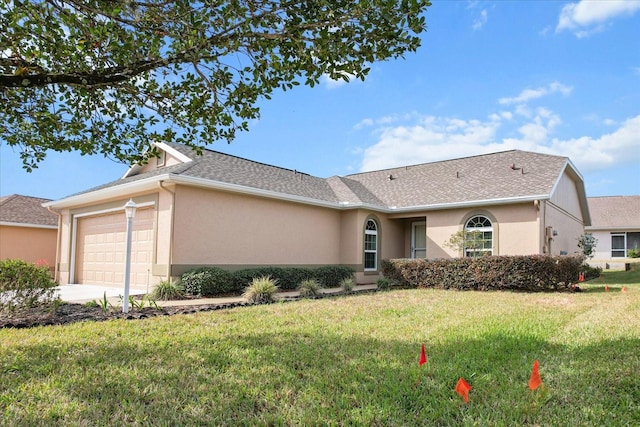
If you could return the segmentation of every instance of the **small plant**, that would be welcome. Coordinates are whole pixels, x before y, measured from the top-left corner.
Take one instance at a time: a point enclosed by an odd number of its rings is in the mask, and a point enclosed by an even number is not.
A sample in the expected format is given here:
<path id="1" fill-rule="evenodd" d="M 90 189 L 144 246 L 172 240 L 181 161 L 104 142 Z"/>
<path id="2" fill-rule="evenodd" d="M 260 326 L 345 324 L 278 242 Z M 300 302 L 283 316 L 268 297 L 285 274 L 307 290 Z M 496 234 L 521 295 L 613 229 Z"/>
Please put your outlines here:
<path id="1" fill-rule="evenodd" d="M 109 309 L 110 304 L 106 296 L 106 291 L 105 291 L 102 299 L 98 300 L 99 301 L 94 300 L 93 303 L 97 306 L 101 308 L 104 313 L 107 313 Z"/>
<path id="2" fill-rule="evenodd" d="M 577 245 L 581 252 L 585 257 L 589 259 L 593 257 L 598 241 L 593 235 L 592 233 L 585 233 L 579 237 Z"/>
<path id="3" fill-rule="evenodd" d="M 387 279 L 385 278 L 381 278 L 376 281 L 378 291 L 379 290 L 384 291 L 389 290 L 391 286 L 391 282 Z"/>
<path id="4" fill-rule="evenodd" d="M 167 281 L 165 280 L 157 284 L 152 293 L 152 298 L 165 301 L 168 300 L 175 300 L 184 298 L 185 294 L 183 285 L 180 283 Z"/>
<path id="5" fill-rule="evenodd" d="M 301 297 L 306 298 L 318 296 L 321 292 L 322 287 L 318 281 L 314 279 L 309 279 L 301 282 L 298 288 Z"/>
<path id="6" fill-rule="evenodd" d="M 627 256 L 630 258 L 640 258 L 640 248 L 639 250 L 636 246 L 635 248 L 627 250 Z"/>
<path id="7" fill-rule="evenodd" d="M 245 290 L 242 296 L 250 302 L 255 303 L 266 303 L 275 301 L 276 297 L 276 292 L 278 291 L 277 280 L 271 279 L 271 276 L 263 276 L 258 278 L 254 278 L 250 284 Z"/>
<path id="8" fill-rule="evenodd" d="M 347 294 L 352 292 L 355 286 L 355 283 L 352 277 L 348 277 L 350 278 L 345 278 L 340 281 L 340 288 L 342 289 L 343 293 Z"/>
<path id="9" fill-rule="evenodd" d="M 100 306 L 96 300 L 91 300 L 93 301 L 89 301 L 84 304 L 85 307 L 93 308 L 97 308 L 100 307 Z"/>

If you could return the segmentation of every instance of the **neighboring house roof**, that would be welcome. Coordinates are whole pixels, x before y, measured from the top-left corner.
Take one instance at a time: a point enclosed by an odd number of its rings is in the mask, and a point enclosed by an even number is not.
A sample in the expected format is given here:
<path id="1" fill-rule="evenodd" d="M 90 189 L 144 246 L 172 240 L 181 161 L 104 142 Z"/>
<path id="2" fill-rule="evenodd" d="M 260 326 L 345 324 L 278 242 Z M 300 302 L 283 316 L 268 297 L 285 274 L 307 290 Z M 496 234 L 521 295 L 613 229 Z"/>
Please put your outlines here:
<path id="1" fill-rule="evenodd" d="M 589 197 L 588 200 L 589 209 L 591 214 L 591 225 L 588 229 L 593 230 L 640 229 L 640 195 L 634 196 L 617 196 L 595 197 Z"/>
<path id="2" fill-rule="evenodd" d="M 589 223 L 582 177 L 568 158 L 516 150 L 355 174 L 325 179 L 311 176 L 301 172 L 265 164 L 210 150 L 203 150 L 201 156 L 187 146 L 172 143 L 157 145 L 175 157 L 189 160 L 184 163 L 141 173 L 142 168 L 134 166 L 120 179 L 51 204 L 59 206 L 82 200 L 86 194 L 105 192 L 114 187 L 135 186 L 161 181 L 203 186 L 304 202 L 332 207 L 365 207 L 387 211 L 395 211 L 504 203 L 549 199 L 565 171 L 576 181 L 582 204 L 585 223 Z"/>
<path id="3" fill-rule="evenodd" d="M 58 224 L 58 216 L 51 212 L 46 208 L 41 205 L 52 200 L 20 195 L 13 194 L 8 196 L 0 197 L 0 224 L 7 225 L 32 226 L 46 228 L 57 228 Z"/>

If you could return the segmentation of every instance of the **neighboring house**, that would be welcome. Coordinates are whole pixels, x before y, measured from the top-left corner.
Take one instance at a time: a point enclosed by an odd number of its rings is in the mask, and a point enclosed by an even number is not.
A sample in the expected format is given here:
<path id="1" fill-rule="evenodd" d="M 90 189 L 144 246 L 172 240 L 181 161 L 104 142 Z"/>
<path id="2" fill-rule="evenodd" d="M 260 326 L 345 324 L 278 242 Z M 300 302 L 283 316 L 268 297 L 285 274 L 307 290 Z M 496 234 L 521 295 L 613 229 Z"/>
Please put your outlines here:
<path id="1" fill-rule="evenodd" d="M 14 194 L 8 196 L 0 197 L 0 259 L 21 259 L 28 262 L 45 263 L 53 269 L 56 262 L 57 233 L 58 225 L 58 216 L 41 205 L 51 200 Z"/>
<path id="2" fill-rule="evenodd" d="M 123 280 L 126 221 L 123 206 L 131 197 L 139 207 L 134 220 L 131 285 L 151 285 L 199 266 L 218 266 L 229 269 L 263 266 L 300 266 L 345 265 L 354 268 L 359 283 L 376 281 L 380 272 L 380 260 L 394 258 L 443 258 L 464 255 L 444 246 L 453 233 L 466 228 L 482 232 L 484 247 L 465 251 L 467 255 L 487 254 L 504 255 L 574 253 L 577 249 L 577 240 L 590 220 L 582 177 L 568 158 L 516 150 L 472 157 L 323 179 L 298 172 L 208 150 L 199 155 L 189 148 L 178 144 L 157 144 L 163 154 L 143 166 L 133 166 L 120 180 L 45 205 L 61 213 L 59 277 L 62 283 L 122 284 Z"/>
<path id="3" fill-rule="evenodd" d="M 605 266 L 613 264 L 617 266 L 620 261 L 628 257 L 628 249 L 640 249 L 640 195 L 637 196 L 622 196 L 592 197 L 588 198 L 588 202 L 592 220 L 590 225 L 585 228 L 586 232 L 590 232 L 597 239 L 597 243 L 594 256 L 590 263 Z"/>

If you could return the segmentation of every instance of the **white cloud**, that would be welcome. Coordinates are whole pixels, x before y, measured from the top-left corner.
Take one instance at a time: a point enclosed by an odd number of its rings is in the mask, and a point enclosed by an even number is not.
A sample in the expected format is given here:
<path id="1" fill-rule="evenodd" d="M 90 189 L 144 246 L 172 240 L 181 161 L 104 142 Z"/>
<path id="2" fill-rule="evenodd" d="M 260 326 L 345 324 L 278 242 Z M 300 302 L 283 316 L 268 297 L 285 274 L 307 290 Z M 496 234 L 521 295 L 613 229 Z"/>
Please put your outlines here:
<path id="1" fill-rule="evenodd" d="M 479 17 L 475 19 L 471 28 L 475 31 L 480 30 L 486 23 L 488 19 L 488 15 L 486 10 L 482 10 Z"/>
<path id="2" fill-rule="evenodd" d="M 605 169 L 617 164 L 632 162 L 640 162 L 640 151 L 637 137 L 640 133 L 640 115 L 631 118 L 617 125 L 616 129 L 607 134 L 599 136 L 582 136 L 566 139 L 553 138 L 554 131 L 562 121 L 558 115 L 546 108 L 539 108 L 531 112 L 531 117 L 515 116 L 508 114 L 492 114 L 485 120 L 467 120 L 456 118 L 429 116 L 415 117 L 395 126 L 387 126 L 381 125 L 372 132 L 378 141 L 363 151 L 363 158 L 360 171 L 368 171 L 488 153 L 515 149 L 526 150 L 569 157 L 582 173 L 590 171 Z"/>
<path id="3" fill-rule="evenodd" d="M 510 98 L 501 98 L 497 101 L 502 105 L 519 104 L 523 104 L 531 100 L 543 97 L 547 95 L 553 94 L 558 92 L 566 96 L 570 94 L 573 88 L 557 82 L 551 82 L 549 85 L 534 89 L 524 89 L 518 96 Z"/>
<path id="4" fill-rule="evenodd" d="M 576 36 L 580 38 L 588 36 L 596 32 L 603 31 L 608 23 L 615 18 L 622 16 L 630 16 L 640 10 L 640 0 L 582 0 L 576 3 L 571 3 L 564 6 L 561 11 L 556 29 L 556 33 L 565 30 L 573 31 Z"/>
<path id="5" fill-rule="evenodd" d="M 343 79 L 333 79 L 326 74 L 321 75 L 321 83 L 324 84 L 327 89 L 334 89 L 342 86 L 348 83 L 348 82 Z M 354 80 L 354 76 L 349 74 L 346 74 L 350 81 Z"/>

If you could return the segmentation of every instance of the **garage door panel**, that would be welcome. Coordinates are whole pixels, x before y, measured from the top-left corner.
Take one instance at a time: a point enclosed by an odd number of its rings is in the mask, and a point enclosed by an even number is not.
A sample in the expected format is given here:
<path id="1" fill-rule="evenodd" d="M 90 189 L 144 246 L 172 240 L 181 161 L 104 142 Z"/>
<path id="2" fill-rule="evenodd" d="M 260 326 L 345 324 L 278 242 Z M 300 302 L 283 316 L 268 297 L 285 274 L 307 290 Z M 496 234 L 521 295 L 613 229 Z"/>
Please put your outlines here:
<path id="1" fill-rule="evenodd" d="M 126 219 L 122 212 L 78 219 L 76 257 L 76 282 L 80 283 L 113 285 L 120 286 L 124 283 L 124 266 L 126 238 Z M 131 286 L 146 286 L 152 261 L 153 248 L 154 210 L 149 207 L 136 212 L 132 236 Z"/>

